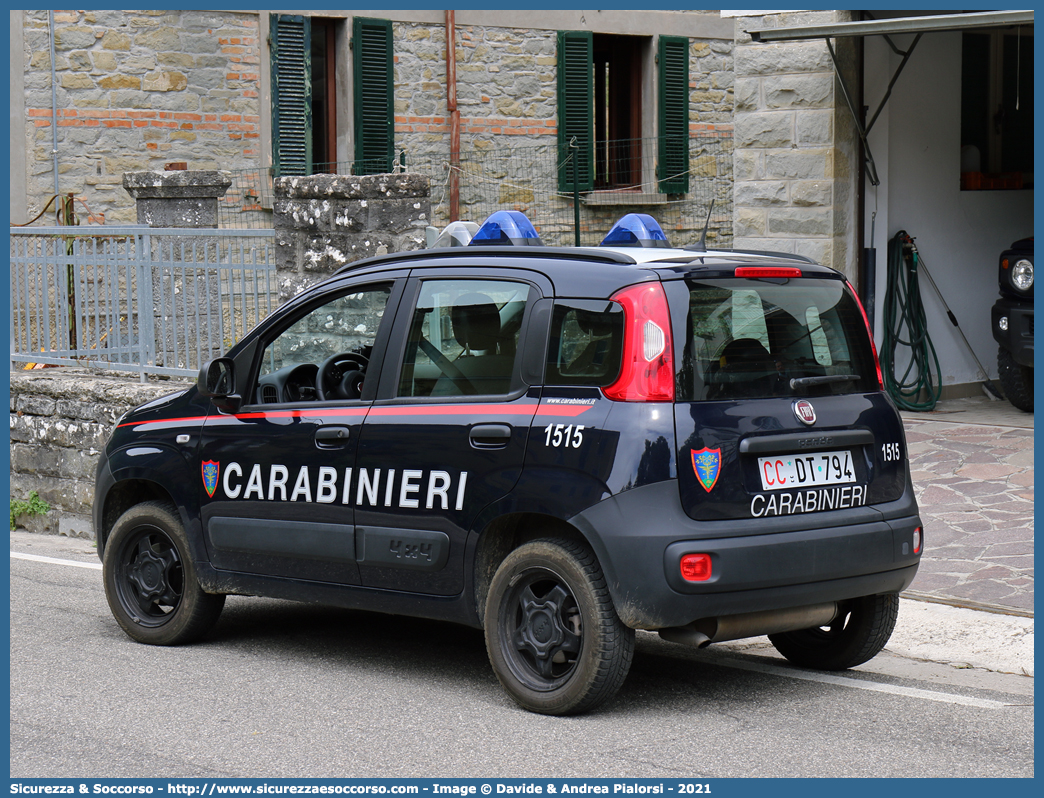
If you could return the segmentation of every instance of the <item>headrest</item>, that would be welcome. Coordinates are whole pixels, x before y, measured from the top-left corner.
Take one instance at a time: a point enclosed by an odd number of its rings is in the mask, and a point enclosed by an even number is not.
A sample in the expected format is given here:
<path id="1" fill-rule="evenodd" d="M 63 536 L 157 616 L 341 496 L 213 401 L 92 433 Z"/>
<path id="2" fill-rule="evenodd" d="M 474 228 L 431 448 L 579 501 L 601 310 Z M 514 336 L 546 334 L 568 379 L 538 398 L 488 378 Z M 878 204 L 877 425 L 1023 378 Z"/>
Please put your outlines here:
<path id="1" fill-rule="evenodd" d="M 486 350 L 495 349 L 500 337 L 500 317 L 498 308 L 488 295 L 477 293 L 469 293 L 460 297 L 452 310 L 451 318 L 454 336 L 459 344 L 469 350 Z"/>

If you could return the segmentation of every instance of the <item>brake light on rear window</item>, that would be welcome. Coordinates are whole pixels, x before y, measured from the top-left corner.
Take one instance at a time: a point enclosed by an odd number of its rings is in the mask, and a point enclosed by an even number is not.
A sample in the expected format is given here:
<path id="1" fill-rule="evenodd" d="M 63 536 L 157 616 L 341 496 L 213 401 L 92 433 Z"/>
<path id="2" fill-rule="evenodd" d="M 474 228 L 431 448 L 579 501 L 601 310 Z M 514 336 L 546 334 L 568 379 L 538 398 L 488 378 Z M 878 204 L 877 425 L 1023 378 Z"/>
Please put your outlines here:
<path id="1" fill-rule="evenodd" d="M 625 313 L 623 359 L 620 375 L 614 383 L 602 390 L 608 398 L 618 401 L 650 402 L 655 401 L 674 401 L 674 376 L 670 319 L 665 293 L 661 284 L 656 282 L 637 285 L 621 290 L 611 297 L 613 301 L 623 306 Z"/>
<path id="2" fill-rule="evenodd" d="M 756 266 L 754 267 L 737 267 L 734 273 L 737 278 L 761 279 L 772 278 L 799 278 L 803 275 L 801 269 L 793 267 L 764 267 Z"/>

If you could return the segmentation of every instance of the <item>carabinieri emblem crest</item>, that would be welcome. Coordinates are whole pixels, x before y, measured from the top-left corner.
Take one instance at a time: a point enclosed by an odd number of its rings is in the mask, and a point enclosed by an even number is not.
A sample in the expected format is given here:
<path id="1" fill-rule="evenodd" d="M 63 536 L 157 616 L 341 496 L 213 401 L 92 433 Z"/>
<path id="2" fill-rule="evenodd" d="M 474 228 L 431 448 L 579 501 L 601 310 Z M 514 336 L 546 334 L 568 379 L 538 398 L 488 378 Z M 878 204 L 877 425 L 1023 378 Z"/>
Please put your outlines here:
<path id="1" fill-rule="evenodd" d="M 202 476 L 204 487 L 209 497 L 213 497 L 218 483 L 220 468 L 220 463 L 213 461 L 204 461 L 202 464 Z"/>
<path id="2" fill-rule="evenodd" d="M 721 461 L 721 449 L 714 449 L 704 448 L 700 450 L 691 450 L 693 467 L 698 480 L 707 492 L 711 491 L 715 484 L 720 473 Z"/>

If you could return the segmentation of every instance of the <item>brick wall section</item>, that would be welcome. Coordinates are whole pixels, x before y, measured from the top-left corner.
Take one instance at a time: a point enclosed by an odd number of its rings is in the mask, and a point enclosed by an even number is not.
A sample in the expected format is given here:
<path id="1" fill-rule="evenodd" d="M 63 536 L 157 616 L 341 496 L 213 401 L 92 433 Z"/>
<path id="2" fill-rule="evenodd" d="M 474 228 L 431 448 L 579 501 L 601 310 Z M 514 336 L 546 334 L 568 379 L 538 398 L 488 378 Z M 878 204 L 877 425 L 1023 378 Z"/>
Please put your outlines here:
<path id="1" fill-rule="evenodd" d="M 846 272 L 853 280 L 857 261 L 850 227 L 855 224 L 859 149 L 855 128 L 836 79 L 830 55 L 823 40 L 754 44 L 746 30 L 851 21 L 851 12 L 823 11 L 736 18 L 734 171 L 735 187 L 735 246 L 797 253 Z M 854 65 L 853 39 L 836 40 L 835 49 L 849 72 Z"/>
<path id="2" fill-rule="evenodd" d="M 249 169 L 258 164 L 260 127 L 258 90 L 260 66 L 257 13 L 198 11 L 55 11 L 57 120 L 52 119 L 51 78 L 47 11 L 25 11 L 27 158 L 28 197 L 34 216 L 53 193 L 52 124 L 57 122 L 60 189 L 80 196 L 100 222 L 118 223 L 135 222 L 135 204 L 121 186 L 123 172 L 161 169 L 166 162 L 186 161 L 191 169 Z"/>
<path id="3" fill-rule="evenodd" d="M 145 402 L 187 387 L 188 383 L 162 380 L 147 383 L 131 382 L 124 376 L 104 376 L 76 369 L 62 369 L 12 372 L 10 382 L 11 498 L 26 499 L 34 489 L 53 509 L 43 516 L 23 517 L 19 522 L 30 531 L 92 537 L 91 518 L 95 473 L 100 453 L 116 420 L 126 411 Z"/>

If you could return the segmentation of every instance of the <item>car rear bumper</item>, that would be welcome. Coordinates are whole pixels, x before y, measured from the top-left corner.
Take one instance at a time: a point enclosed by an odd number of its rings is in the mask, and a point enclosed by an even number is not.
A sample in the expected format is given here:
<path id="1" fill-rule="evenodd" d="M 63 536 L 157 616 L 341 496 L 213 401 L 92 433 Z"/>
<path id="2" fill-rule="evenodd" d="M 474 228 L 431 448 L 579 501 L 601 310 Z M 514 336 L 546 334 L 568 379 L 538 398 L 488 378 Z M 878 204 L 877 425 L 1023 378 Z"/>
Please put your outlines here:
<path id="1" fill-rule="evenodd" d="M 884 506 L 790 516 L 780 519 L 747 519 L 740 521 L 701 522 L 690 519 L 681 508 L 676 481 L 671 480 L 618 494 L 571 519 L 589 539 L 600 561 L 618 613 L 629 627 L 649 629 L 683 626 L 699 619 L 811 605 L 906 589 L 913 579 L 921 556 L 913 552 L 913 533 L 921 524 L 911 489 L 900 500 Z M 689 552 L 710 554 L 713 576 L 705 582 L 686 582 L 680 575 L 680 558 Z"/>

